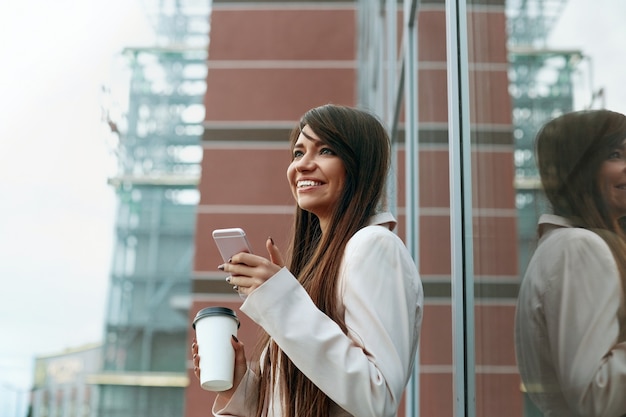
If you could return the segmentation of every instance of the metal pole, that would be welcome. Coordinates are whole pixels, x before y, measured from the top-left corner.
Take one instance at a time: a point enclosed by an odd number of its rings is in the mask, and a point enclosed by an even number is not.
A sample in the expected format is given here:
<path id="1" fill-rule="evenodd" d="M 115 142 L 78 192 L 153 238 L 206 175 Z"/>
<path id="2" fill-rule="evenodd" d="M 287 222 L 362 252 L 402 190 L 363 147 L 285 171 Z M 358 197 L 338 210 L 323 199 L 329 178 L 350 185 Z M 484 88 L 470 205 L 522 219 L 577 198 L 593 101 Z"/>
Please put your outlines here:
<path id="1" fill-rule="evenodd" d="M 419 254 L 419 221 L 420 217 L 419 206 L 419 146 L 418 93 L 418 74 L 417 11 L 420 0 L 406 0 L 403 6 L 404 23 L 403 38 L 404 45 L 403 76 L 404 91 L 398 90 L 398 95 L 404 93 L 405 103 L 405 156 L 406 236 L 406 243 L 409 250 L 412 255 L 419 270 L 420 263 Z M 415 417 L 419 416 L 420 395 L 419 397 L 420 381 L 419 346 L 416 354 L 415 363 L 405 396 L 405 416 L 410 417 Z M 399 107 L 401 100 L 395 101 Z"/>
<path id="2" fill-rule="evenodd" d="M 448 89 L 448 115 L 450 194 L 451 260 L 452 277 L 451 282 L 452 296 L 453 366 L 454 417 L 475 417 L 475 365 L 474 342 L 473 245 L 471 174 L 471 143 L 469 109 L 469 82 L 466 11 L 466 0 L 446 0 L 446 26 Z"/>

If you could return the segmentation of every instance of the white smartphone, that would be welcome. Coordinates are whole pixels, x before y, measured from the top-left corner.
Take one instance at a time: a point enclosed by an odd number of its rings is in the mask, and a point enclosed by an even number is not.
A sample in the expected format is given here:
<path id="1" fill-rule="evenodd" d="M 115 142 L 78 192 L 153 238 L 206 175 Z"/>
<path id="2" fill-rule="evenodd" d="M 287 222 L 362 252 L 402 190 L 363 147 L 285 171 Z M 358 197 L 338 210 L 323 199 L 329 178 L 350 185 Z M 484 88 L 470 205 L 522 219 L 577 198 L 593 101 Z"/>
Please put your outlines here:
<path id="1" fill-rule="evenodd" d="M 240 228 L 229 228 L 227 229 L 217 229 L 212 232 L 213 237 L 224 262 L 228 262 L 235 254 L 242 252 L 252 253 L 251 247 L 247 239 L 245 232 Z"/>

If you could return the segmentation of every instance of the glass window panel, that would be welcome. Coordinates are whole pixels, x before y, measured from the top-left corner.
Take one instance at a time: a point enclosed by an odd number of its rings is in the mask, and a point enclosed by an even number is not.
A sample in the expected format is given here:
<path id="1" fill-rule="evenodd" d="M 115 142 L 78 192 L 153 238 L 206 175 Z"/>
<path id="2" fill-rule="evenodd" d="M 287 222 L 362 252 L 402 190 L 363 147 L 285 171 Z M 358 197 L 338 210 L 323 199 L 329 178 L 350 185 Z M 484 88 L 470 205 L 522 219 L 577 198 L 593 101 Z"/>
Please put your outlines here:
<path id="1" fill-rule="evenodd" d="M 527 61 L 520 62 L 519 68 L 511 68 L 509 61 L 507 25 L 507 3 L 503 0 L 494 1 L 472 0 L 466 3 L 468 59 L 470 140 L 470 151 L 463 162 L 471 164 L 471 201 L 472 221 L 471 234 L 473 269 L 466 277 L 474 280 L 473 308 L 474 340 L 468 340 L 475 352 L 475 375 L 469 379 L 470 389 L 475 390 L 476 400 L 473 410 L 476 416 L 521 416 L 524 408 L 514 350 L 513 327 L 519 270 L 518 213 L 517 206 L 530 206 L 532 194 L 516 196 L 515 185 L 516 174 L 526 172 L 530 163 L 527 148 L 516 148 L 516 143 L 527 143 L 526 128 L 514 124 L 515 97 L 528 97 L 528 86 L 512 82 L 528 76 L 531 67 Z M 533 120 L 528 111 L 520 110 L 517 120 Z M 534 86 L 532 94 L 538 94 L 539 86 Z M 524 24 L 517 28 L 523 35 Z"/>

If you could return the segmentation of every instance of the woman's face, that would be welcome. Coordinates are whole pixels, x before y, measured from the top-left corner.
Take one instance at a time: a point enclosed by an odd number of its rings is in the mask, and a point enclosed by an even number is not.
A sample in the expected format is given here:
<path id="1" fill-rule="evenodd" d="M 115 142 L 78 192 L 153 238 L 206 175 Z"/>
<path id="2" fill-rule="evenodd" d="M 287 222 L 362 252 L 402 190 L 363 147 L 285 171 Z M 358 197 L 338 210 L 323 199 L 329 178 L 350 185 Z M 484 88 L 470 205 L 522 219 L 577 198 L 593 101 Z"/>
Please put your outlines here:
<path id="1" fill-rule="evenodd" d="M 626 140 L 618 147 L 610 151 L 607 157 L 601 165 L 598 174 L 598 184 L 601 195 L 612 218 L 617 219 L 626 215 Z"/>
<path id="2" fill-rule="evenodd" d="M 344 188 L 346 173 L 343 162 L 329 145 L 322 142 L 309 126 L 305 125 L 296 142 L 293 149 L 293 159 L 287 170 L 287 177 L 293 194 L 299 207 L 316 215 L 319 219 L 323 230 L 327 221 L 338 201 Z"/>

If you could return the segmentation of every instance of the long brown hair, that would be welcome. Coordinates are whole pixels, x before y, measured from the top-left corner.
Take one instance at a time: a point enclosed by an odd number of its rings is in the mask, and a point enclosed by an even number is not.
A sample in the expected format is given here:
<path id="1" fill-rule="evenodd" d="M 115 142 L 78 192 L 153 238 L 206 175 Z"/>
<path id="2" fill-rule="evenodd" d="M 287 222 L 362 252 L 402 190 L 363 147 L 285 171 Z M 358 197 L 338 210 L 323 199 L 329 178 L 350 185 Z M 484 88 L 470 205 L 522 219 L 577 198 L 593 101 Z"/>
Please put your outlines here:
<path id="1" fill-rule="evenodd" d="M 626 138 L 626 115 L 607 110 L 591 110 L 568 113 L 549 122 L 539 131 L 536 141 L 537 160 L 543 188 L 555 214 L 569 219 L 574 226 L 589 229 L 603 238 L 609 246 L 615 258 L 622 280 L 622 286 L 626 290 L 626 226 L 625 217 L 617 220 L 611 218 L 598 184 L 598 175 L 601 165 L 607 158 L 611 151 L 621 146 Z"/>
<path id="2" fill-rule="evenodd" d="M 387 133 L 376 117 L 365 111 L 337 105 L 326 105 L 309 110 L 301 119 L 299 125 L 291 132 L 290 143 L 292 149 L 302 129 L 307 125 L 320 139 L 334 150 L 343 163 L 346 171 L 346 182 L 338 203 L 333 212 L 326 231 L 323 235 L 317 217 L 313 214 L 296 207 L 288 267 L 306 290 L 318 308 L 337 323 L 346 334 L 346 324 L 337 304 L 337 278 L 345 247 L 349 239 L 360 229 L 367 225 L 369 218 L 375 214 L 385 195 L 385 184 L 390 164 L 390 141 Z M 261 416 L 268 406 L 267 398 L 272 398 L 276 381 L 280 381 L 280 396 L 283 417 L 328 417 L 333 402 L 304 375 L 266 334 L 259 345 L 264 351 L 264 363 L 259 367 L 260 377 L 260 392 L 257 416 Z"/>

